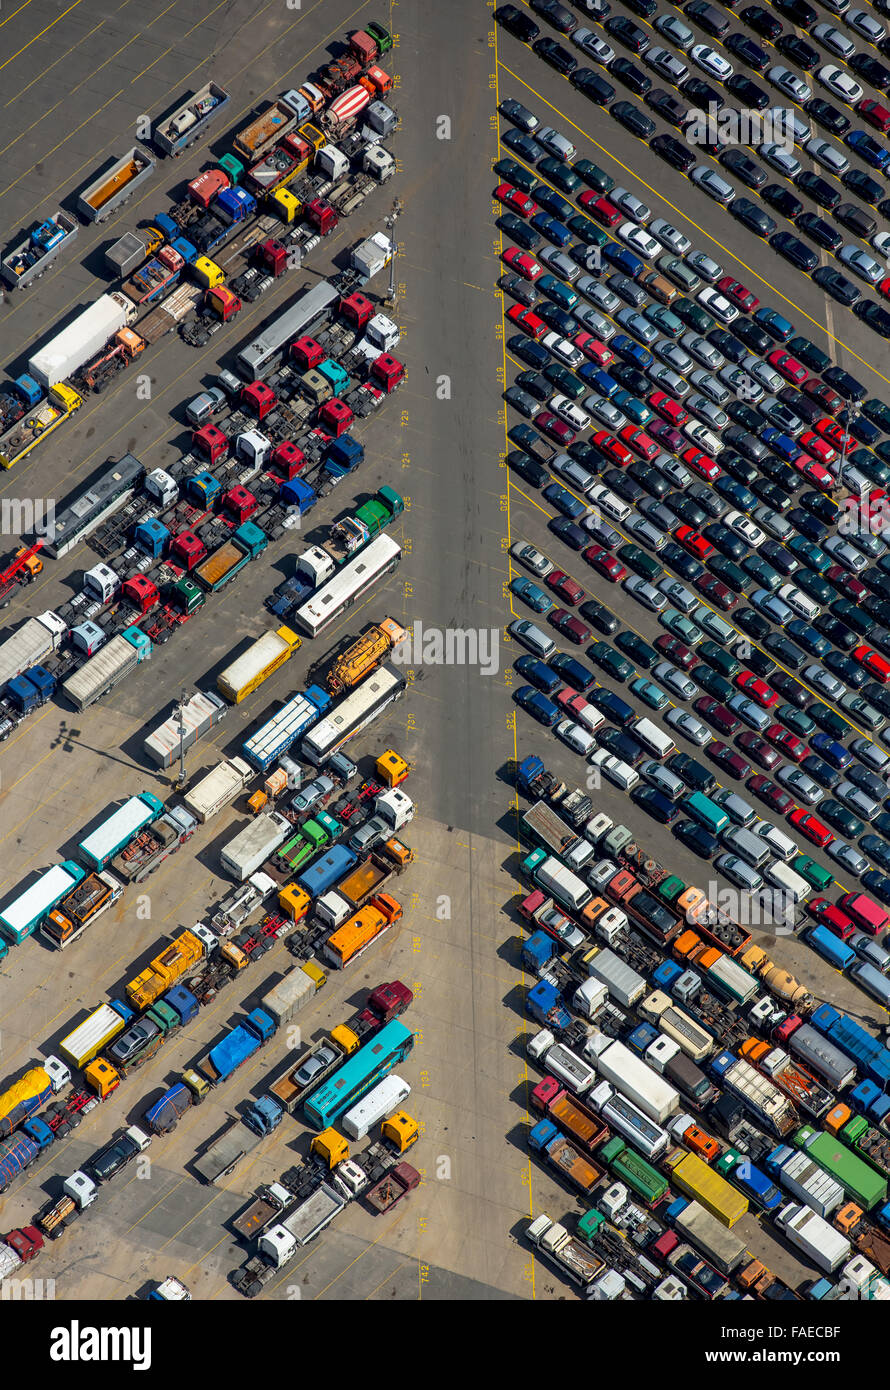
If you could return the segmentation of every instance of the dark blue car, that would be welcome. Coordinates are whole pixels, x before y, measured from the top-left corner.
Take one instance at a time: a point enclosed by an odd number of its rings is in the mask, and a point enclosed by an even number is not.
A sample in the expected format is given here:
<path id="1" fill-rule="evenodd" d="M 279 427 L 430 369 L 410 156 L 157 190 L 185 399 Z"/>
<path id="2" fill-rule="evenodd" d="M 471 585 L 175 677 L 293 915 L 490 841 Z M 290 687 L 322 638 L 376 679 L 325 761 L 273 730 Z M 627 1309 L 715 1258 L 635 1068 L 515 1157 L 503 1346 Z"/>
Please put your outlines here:
<path id="1" fill-rule="evenodd" d="M 843 772 L 853 761 L 853 754 L 827 733 L 823 731 L 819 731 L 810 738 L 810 746 L 833 767 Z"/>
<path id="2" fill-rule="evenodd" d="M 645 371 L 652 363 L 654 359 L 651 353 L 643 346 L 624 334 L 618 334 L 611 342 L 610 347 L 625 361 Z"/>
<path id="3" fill-rule="evenodd" d="M 858 154 L 863 161 L 871 167 L 882 171 L 890 159 L 890 152 L 871 136 L 862 130 L 854 129 L 844 137 L 844 143 Z"/>
<path id="4" fill-rule="evenodd" d="M 554 694 L 561 688 L 562 680 L 542 660 L 529 654 L 523 654 L 514 663 L 514 668 L 520 676 L 547 696 Z"/>
<path id="5" fill-rule="evenodd" d="M 568 227 L 545 212 L 538 212 L 531 220 L 531 225 L 553 244 L 561 248 L 565 247 L 572 239 L 572 234 Z"/>
<path id="6" fill-rule="evenodd" d="M 557 483 L 551 483 L 543 491 L 543 496 L 564 516 L 572 520 L 576 520 L 585 515 L 588 509 L 585 503 L 576 497 L 566 489 Z"/>
<path id="7" fill-rule="evenodd" d="M 645 263 L 628 249 L 614 242 L 608 242 L 602 249 L 602 256 L 618 269 L 622 273 L 635 280 L 647 269 Z"/>
<path id="8" fill-rule="evenodd" d="M 863 874 L 861 880 L 865 888 L 881 901 L 890 906 L 890 877 L 872 869 Z"/>
<path id="9" fill-rule="evenodd" d="M 560 709 L 542 693 L 527 685 L 519 688 L 514 692 L 513 698 L 517 704 L 539 722 L 551 728 L 560 719 Z"/>

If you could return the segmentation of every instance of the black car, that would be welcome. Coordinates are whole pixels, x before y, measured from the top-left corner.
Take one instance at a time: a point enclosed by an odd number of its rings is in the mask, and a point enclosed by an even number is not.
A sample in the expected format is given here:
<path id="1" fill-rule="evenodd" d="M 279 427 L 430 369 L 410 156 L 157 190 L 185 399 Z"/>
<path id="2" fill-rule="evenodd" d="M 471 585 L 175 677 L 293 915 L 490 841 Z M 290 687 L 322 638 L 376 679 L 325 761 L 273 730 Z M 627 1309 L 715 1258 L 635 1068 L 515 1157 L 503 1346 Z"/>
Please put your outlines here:
<path id="1" fill-rule="evenodd" d="M 679 90 L 700 110 L 710 112 L 710 108 L 714 107 L 719 111 L 727 104 L 724 96 L 699 77 L 691 76 L 681 84 Z"/>
<path id="2" fill-rule="evenodd" d="M 761 198 L 788 220 L 793 221 L 804 211 L 804 204 L 788 190 L 777 184 L 772 183 L 766 185 L 761 191 Z"/>
<path id="3" fill-rule="evenodd" d="M 855 285 L 832 266 L 821 266 L 815 272 L 812 278 L 817 285 L 839 302 L 850 307 L 861 297 L 861 293 Z"/>
<path id="4" fill-rule="evenodd" d="M 843 237 L 838 231 L 816 215 L 808 212 L 801 215 L 796 224 L 799 229 L 818 245 L 832 252 L 836 252 L 843 244 Z"/>
<path id="5" fill-rule="evenodd" d="M 788 639 L 779 633 L 770 633 L 764 640 L 764 644 L 768 651 L 780 662 L 793 671 L 799 671 L 810 658 Z"/>
<path id="6" fill-rule="evenodd" d="M 578 27 L 578 21 L 566 7 L 562 5 L 556 0 L 530 0 L 532 9 L 548 21 L 551 25 L 564 34 L 569 35 Z"/>
<path id="7" fill-rule="evenodd" d="M 863 239 L 871 237 L 877 229 L 877 221 L 871 214 L 854 204 L 845 202 L 837 207 L 834 214 L 837 220 Z"/>
<path id="8" fill-rule="evenodd" d="M 890 314 L 875 302 L 860 300 L 854 307 L 853 312 L 874 331 L 884 338 L 890 338 Z"/>
<path id="9" fill-rule="evenodd" d="M 717 461 L 719 465 L 731 477 L 726 482 L 732 482 L 734 486 L 741 485 L 746 488 L 752 486 L 759 475 L 757 467 L 750 461 L 732 450 L 724 450 L 718 457 Z M 754 430 L 762 426 L 762 418 L 754 411 Z M 723 479 L 718 479 L 717 486 L 718 491 L 722 491 L 719 486 Z"/>
<path id="10" fill-rule="evenodd" d="M 527 251 L 533 251 L 539 247 L 542 241 L 541 234 L 526 224 L 521 218 L 510 212 L 504 212 L 497 218 L 497 225 L 518 245 Z"/>
<path id="11" fill-rule="evenodd" d="M 699 791 L 707 795 L 716 788 L 716 780 L 713 774 L 705 767 L 689 755 L 682 752 L 675 752 L 666 759 L 665 766 L 681 778 L 684 783 L 693 790 Z"/>
<path id="12" fill-rule="evenodd" d="M 645 757 L 645 751 L 643 745 L 625 731 L 606 726 L 597 736 L 597 742 L 616 757 L 634 767 Z"/>
<path id="13" fill-rule="evenodd" d="M 871 205 L 878 205 L 883 195 L 882 186 L 873 178 L 862 171 L 857 169 L 850 169 L 843 174 L 841 180 L 845 187 Z"/>
<path id="14" fill-rule="evenodd" d="M 865 388 L 860 382 L 844 369 L 833 365 L 824 372 L 824 380 L 835 390 L 847 400 L 859 402 L 864 399 L 867 393 Z"/>
<path id="15" fill-rule="evenodd" d="M 770 98 L 766 92 L 743 74 L 736 73 L 726 81 L 726 88 L 746 106 L 757 111 L 765 109 L 770 103 Z"/>
<path id="16" fill-rule="evenodd" d="M 693 582 L 705 572 L 702 564 L 673 542 L 668 542 L 661 551 L 659 558 L 682 578 L 688 582 Z"/>
<path id="17" fill-rule="evenodd" d="M 729 148 L 720 155 L 719 162 L 737 176 L 745 185 L 754 190 L 760 189 L 767 182 L 768 176 L 766 170 L 741 150 L 737 148 Z"/>
<path id="18" fill-rule="evenodd" d="M 819 492 L 807 491 L 801 494 L 800 502 L 803 507 L 827 525 L 832 526 L 837 523 L 841 509 L 830 498 Z"/>
<path id="19" fill-rule="evenodd" d="M 542 375 L 531 370 L 527 370 L 518 374 L 516 378 L 516 385 L 528 393 L 536 400 L 543 403 L 548 400 L 553 393 L 553 385 Z"/>
<path id="20" fill-rule="evenodd" d="M 616 95 L 615 88 L 595 71 L 589 68 L 583 68 L 573 73 L 570 79 L 572 85 L 590 99 L 600 105 L 607 105 Z"/>
<path id="21" fill-rule="evenodd" d="M 708 513 L 689 494 L 678 492 L 670 492 L 665 500 L 670 509 L 683 521 L 698 530 L 707 520 Z"/>
<path id="22" fill-rule="evenodd" d="M 744 512 L 751 512 L 756 505 L 756 498 L 746 485 L 732 477 L 724 475 L 717 479 L 714 485 L 716 490 L 737 508 Z M 722 465 L 721 457 L 718 457 L 718 461 Z"/>
<path id="23" fill-rule="evenodd" d="M 820 55 L 818 51 L 795 34 L 785 34 L 778 41 L 776 45 L 777 50 L 803 70 L 809 73 L 820 61 Z"/>
<path id="24" fill-rule="evenodd" d="M 827 526 L 818 518 L 802 508 L 795 507 L 788 514 L 788 519 L 801 535 L 817 544 L 827 535 Z"/>
<path id="25" fill-rule="evenodd" d="M 682 820 L 675 823 L 671 831 L 683 845 L 705 860 L 711 861 L 720 848 L 720 843 L 716 837 L 696 822 L 689 820 Z"/>
<path id="26" fill-rule="evenodd" d="M 754 408 L 743 401 L 733 400 L 724 407 L 726 413 L 733 422 L 741 426 L 747 431 L 756 433 L 765 423 L 762 415 Z M 723 466 L 722 457 L 719 461 L 721 467 Z M 758 472 L 754 468 L 754 477 Z"/>
<path id="27" fill-rule="evenodd" d="M 839 716 L 820 700 L 810 705 L 807 712 L 823 730 L 841 742 L 853 733 L 850 724 Z"/>
<path id="28" fill-rule="evenodd" d="M 673 94 L 663 89 L 655 88 L 646 97 L 647 104 L 656 112 L 680 130 L 685 125 L 690 115 L 689 108 Z"/>
<path id="29" fill-rule="evenodd" d="M 548 520 L 548 528 L 575 551 L 581 551 L 590 541 L 590 536 L 576 523 L 565 517 L 556 517 Z"/>
<path id="30" fill-rule="evenodd" d="M 795 184 L 820 206 L 830 211 L 834 210 L 841 201 L 841 195 L 837 189 L 830 184 L 821 176 L 811 171 L 803 171 L 795 178 Z"/>
<path id="31" fill-rule="evenodd" d="M 542 156 L 543 147 L 538 144 L 530 134 L 518 129 L 509 129 L 502 135 L 502 142 L 509 149 L 532 165 Z"/>
<path id="32" fill-rule="evenodd" d="M 807 273 L 811 273 L 819 264 L 819 256 L 798 239 L 789 233 L 780 232 L 771 237 L 769 243 L 777 253 L 796 267 Z"/>
<path id="33" fill-rule="evenodd" d="M 772 339 L 759 325 L 747 319 L 741 318 L 732 325 L 731 334 L 742 342 L 749 351 L 763 355 L 773 346 Z"/>
<path id="34" fill-rule="evenodd" d="M 804 709 L 808 703 L 810 696 L 809 692 L 797 681 L 791 676 L 780 669 L 772 675 L 771 684 L 776 691 L 783 695 L 786 701 L 797 709 Z"/>
<path id="35" fill-rule="evenodd" d="M 714 346 L 731 362 L 736 365 L 740 364 L 747 354 L 747 349 L 725 329 L 719 328 L 713 328 L 706 336 L 708 341 Z M 736 199 L 732 207 L 740 200 Z"/>
<path id="36" fill-rule="evenodd" d="M 747 7 L 740 12 L 740 19 L 758 34 L 775 43 L 783 31 L 781 23 L 771 14 L 760 6 L 756 5 Z"/>
<path id="37" fill-rule="evenodd" d="M 685 7 L 683 12 L 710 35 L 716 38 L 723 38 L 730 26 L 730 21 L 717 7 L 706 0 L 692 0 Z"/>
<path id="38" fill-rule="evenodd" d="M 820 97 L 813 97 L 806 104 L 804 110 L 821 126 L 830 133 L 839 137 L 843 136 L 850 130 L 852 123 L 850 118 Z"/>
<path id="39" fill-rule="evenodd" d="M 657 128 L 655 122 L 637 107 L 627 101 L 620 101 L 613 104 L 609 109 L 611 114 L 616 120 L 640 139 L 647 140 L 653 135 Z"/>
<path id="40" fill-rule="evenodd" d="M 563 75 L 570 76 L 578 68 L 578 60 L 567 50 L 550 37 L 545 37 L 536 41 L 533 45 L 534 52 Z"/>
<path id="41" fill-rule="evenodd" d="M 644 19 L 649 19 L 656 13 L 657 7 L 656 0 L 624 0 L 625 7 Z"/>
<path id="42" fill-rule="evenodd" d="M 617 56 L 609 66 L 609 72 L 637 95 L 644 96 L 652 89 L 652 80 L 628 59 L 622 56 Z"/>
<path id="43" fill-rule="evenodd" d="M 604 484 L 625 500 L 634 505 L 645 496 L 645 490 L 631 477 L 621 469 L 614 468 L 605 471 L 602 476 Z"/>
<path id="44" fill-rule="evenodd" d="M 820 373 L 830 364 L 830 358 L 824 351 L 802 336 L 795 336 L 787 344 L 788 351 L 815 372 Z"/>
<path id="45" fill-rule="evenodd" d="M 731 560 L 738 561 L 745 557 L 748 552 L 749 548 L 743 540 L 722 523 L 716 522 L 707 526 L 702 533 L 706 539 Z"/>
<path id="46" fill-rule="evenodd" d="M 616 16 L 608 18 L 603 27 L 607 34 L 638 55 L 642 54 L 650 45 L 649 38 L 641 28 L 624 16 Z"/>
<path id="47" fill-rule="evenodd" d="M 572 166 L 574 172 L 591 188 L 595 189 L 600 193 L 607 194 L 614 186 L 615 181 L 600 167 L 588 159 L 575 160 Z"/>
<path id="48" fill-rule="evenodd" d="M 729 207 L 730 214 L 761 238 L 767 239 L 777 231 L 777 223 L 766 212 L 751 201 L 743 197 L 736 197 Z"/>
<path id="49" fill-rule="evenodd" d="M 871 398 L 862 405 L 862 414 L 877 425 L 884 433 L 890 433 L 890 407 L 878 398 Z"/>
<path id="50" fill-rule="evenodd" d="M 514 335 L 507 342 L 507 346 L 513 355 L 518 357 L 536 370 L 541 370 L 548 365 L 551 359 L 549 352 L 533 339 L 523 335 Z"/>
<path id="51" fill-rule="evenodd" d="M 850 687 L 857 690 L 865 684 L 868 678 L 868 674 L 850 655 L 833 650 L 826 654 L 823 660 L 826 667 Z"/>
<path id="52" fill-rule="evenodd" d="M 870 85 L 880 91 L 885 93 L 890 87 L 890 71 L 869 54 L 857 52 L 850 58 L 849 63 L 850 68 Z"/>
<path id="53" fill-rule="evenodd" d="M 549 473 L 543 466 L 521 450 L 512 450 L 507 455 L 507 463 L 521 478 L 531 486 L 539 490 L 551 480 Z"/>
<path id="54" fill-rule="evenodd" d="M 714 575 L 737 594 L 743 593 L 749 582 L 747 577 L 734 562 L 721 555 L 715 555 L 708 560 L 708 567 Z"/>
<path id="55" fill-rule="evenodd" d="M 497 22 L 508 32 L 526 43 L 531 43 L 540 36 L 540 28 L 525 13 L 512 4 L 505 4 L 494 11 L 494 16 Z"/>
<path id="56" fill-rule="evenodd" d="M 774 510 L 782 514 L 790 504 L 790 498 L 779 485 L 767 479 L 760 478 L 752 485 L 759 498 Z"/>
<path id="57" fill-rule="evenodd" d="M 874 424 L 863 415 L 859 415 L 852 420 L 845 419 L 841 421 L 855 438 L 870 447 L 874 447 L 880 438 L 881 432 Z"/>
<path id="58" fill-rule="evenodd" d="M 728 36 L 725 42 L 725 46 L 728 51 L 752 68 L 759 72 L 763 72 L 770 64 L 770 59 L 767 53 L 749 37 L 741 33 L 735 33 Z"/>
<path id="59" fill-rule="evenodd" d="M 771 0 L 772 8 L 787 19 L 796 27 L 809 30 L 817 22 L 819 17 L 817 11 L 805 0 Z"/>
<path id="60" fill-rule="evenodd" d="M 612 364 L 609 369 L 609 374 L 622 386 L 636 396 L 642 399 L 650 391 L 651 385 L 643 373 L 629 363 L 619 361 Z"/>
<path id="61" fill-rule="evenodd" d="M 696 156 L 688 147 L 672 136 L 666 133 L 655 136 L 650 143 L 650 147 L 673 168 L 685 173 L 696 163 Z"/>
<path id="62" fill-rule="evenodd" d="M 752 609 L 746 608 L 738 611 L 734 616 L 738 626 L 756 641 L 763 642 L 770 631 L 770 624 L 763 616 Z"/>

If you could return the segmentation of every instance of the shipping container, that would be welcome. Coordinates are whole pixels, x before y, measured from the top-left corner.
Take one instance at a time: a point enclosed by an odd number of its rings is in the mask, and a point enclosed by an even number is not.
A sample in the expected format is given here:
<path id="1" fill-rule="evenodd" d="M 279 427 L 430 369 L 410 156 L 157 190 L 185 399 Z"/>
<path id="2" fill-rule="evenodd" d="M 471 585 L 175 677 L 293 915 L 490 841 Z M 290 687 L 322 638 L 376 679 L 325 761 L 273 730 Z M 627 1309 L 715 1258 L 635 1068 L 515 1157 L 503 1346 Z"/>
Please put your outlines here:
<path id="1" fill-rule="evenodd" d="M 730 1228 L 748 1211 L 748 1202 L 744 1196 L 694 1153 L 684 1153 L 672 1167 L 672 1181 L 679 1190 L 700 1204 L 725 1227 Z"/>

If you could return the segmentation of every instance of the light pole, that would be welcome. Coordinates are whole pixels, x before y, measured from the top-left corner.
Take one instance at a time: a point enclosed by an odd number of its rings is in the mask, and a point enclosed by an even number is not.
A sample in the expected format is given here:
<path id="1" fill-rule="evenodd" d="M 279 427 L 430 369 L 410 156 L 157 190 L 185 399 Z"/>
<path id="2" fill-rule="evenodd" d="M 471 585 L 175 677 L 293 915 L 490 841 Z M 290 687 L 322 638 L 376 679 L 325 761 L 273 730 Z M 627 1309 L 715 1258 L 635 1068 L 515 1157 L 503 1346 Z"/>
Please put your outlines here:
<path id="1" fill-rule="evenodd" d="M 186 691 L 184 687 L 180 690 L 180 697 L 177 709 L 179 734 L 180 738 L 180 765 L 177 783 L 177 787 L 181 788 L 186 781 L 184 736 L 185 732 L 184 715 L 184 706 L 186 698 Z"/>
<path id="2" fill-rule="evenodd" d="M 388 298 L 388 303 L 392 305 L 395 301 L 395 282 L 396 246 L 395 233 L 396 223 L 403 210 L 403 205 L 400 199 L 395 199 L 392 206 L 391 211 L 385 222 L 386 227 L 390 235 L 390 240 L 392 244 L 392 254 L 390 262 L 390 280 Z"/>

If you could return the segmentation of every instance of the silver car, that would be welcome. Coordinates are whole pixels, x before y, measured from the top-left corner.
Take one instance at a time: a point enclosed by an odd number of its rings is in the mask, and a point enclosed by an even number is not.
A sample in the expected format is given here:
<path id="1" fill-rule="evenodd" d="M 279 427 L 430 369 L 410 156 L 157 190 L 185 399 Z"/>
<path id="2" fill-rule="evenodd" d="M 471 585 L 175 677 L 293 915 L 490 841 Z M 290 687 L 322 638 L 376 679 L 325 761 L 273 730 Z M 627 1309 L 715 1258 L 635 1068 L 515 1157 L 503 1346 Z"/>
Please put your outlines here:
<path id="1" fill-rule="evenodd" d="M 821 694 L 831 700 L 838 700 L 845 690 L 845 684 L 818 663 L 814 663 L 804 668 L 803 678 Z"/>
<path id="2" fill-rule="evenodd" d="M 711 198 L 723 205 L 728 205 L 733 199 L 736 191 L 730 183 L 709 166 L 698 165 L 691 171 L 690 178 L 699 187 Z"/>
<path id="3" fill-rule="evenodd" d="M 605 398 L 595 393 L 591 393 L 583 399 L 584 408 L 608 429 L 615 431 L 621 428 L 628 422 L 620 410 Z"/>
<path id="4" fill-rule="evenodd" d="M 628 190 L 619 186 L 612 189 L 608 196 L 610 202 L 617 207 L 635 222 L 642 226 L 646 226 L 651 219 L 652 213 L 650 209 Z"/>
<path id="5" fill-rule="evenodd" d="M 866 11 L 857 8 L 847 11 L 845 18 L 845 23 L 868 41 L 877 46 L 886 37 L 886 30 L 884 26 Z"/>
<path id="6" fill-rule="evenodd" d="M 554 128 L 549 126 L 542 126 L 535 133 L 535 139 L 554 157 L 569 164 L 575 157 L 577 152 L 575 147 L 569 139 Z"/>
<path id="7" fill-rule="evenodd" d="M 654 21 L 654 28 L 669 41 L 682 51 L 687 51 L 695 41 L 694 32 L 677 17 L 670 14 L 664 14 L 657 17 Z"/>
<path id="8" fill-rule="evenodd" d="M 746 372 L 744 368 L 737 364 L 728 364 L 719 370 L 719 377 L 735 394 L 749 404 L 755 405 L 764 397 L 765 391 L 764 387 Z"/>
<path id="9" fill-rule="evenodd" d="M 810 806 L 815 806 L 821 801 L 825 793 L 817 783 L 799 768 L 785 764 L 778 769 L 776 775 L 777 779 L 783 786 Z"/>
<path id="10" fill-rule="evenodd" d="M 672 84 L 678 85 L 690 75 L 688 66 L 663 47 L 656 46 L 647 50 L 643 58 L 643 62 Z"/>
<path id="11" fill-rule="evenodd" d="M 676 342 L 666 339 L 662 339 L 654 346 L 654 355 L 677 373 L 686 374 L 694 368 L 694 360 Z M 688 384 L 684 383 L 685 391 L 689 390 Z"/>
<path id="12" fill-rule="evenodd" d="M 653 466 L 678 488 L 682 489 L 688 486 L 691 481 L 692 476 L 682 463 L 671 455 L 662 450 L 652 461 Z"/>
<path id="13" fill-rule="evenodd" d="M 867 767 L 884 774 L 890 773 L 890 754 L 873 740 L 863 737 L 857 737 L 850 745 L 851 750 L 859 761 Z"/>
<path id="14" fill-rule="evenodd" d="M 837 97 L 852 106 L 862 99 L 864 93 L 861 85 L 857 82 L 844 70 L 833 64 L 829 64 L 819 69 L 816 73 L 817 80 Z"/>
<path id="15" fill-rule="evenodd" d="M 565 453 L 561 453 L 549 462 L 550 470 L 586 495 L 597 484 L 597 477 L 577 461 Z"/>
<path id="16" fill-rule="evenodd" d="M 773 721 L 773 717 L 748 697 L 738 692 L 727 699 L 727 707 L 747 724 L 750 728 L 759 733 L 763 733 Z"/>
<path id="17" fill-rule="evenodd" d="M 803 105 L 812 98 L 812 90 L 804 80 L 796 76 L 786 67 L 779 65 L 769 68 L 766 74 L 767 81 L 799 104 Z"/>
<path id="18" fill-rule="evenodd" d="M 652 522 L 636 513 L 631 512 L 623 523 L 634 539 L 640 541 L 655 553 L 659 553 L 667 543 L 667 539 Z"/>
<path id="19" fill-rule="evenodd" d="M 705 253 L 699 250 L 693 250 L 684 257 L 687 264 L 707 283 L 713 284 L 725 274 L 724 268 Z"/>
<path id="20" fill-rule="evenodd" d="M 843 34 L 835 27 L 826 23 L 819 23 L 810 30 L 811 35 L 822 45 L 837 56 L 847 61 L 856 53 L 856 46 L 853 41 Z"/>
<path id="21" fill-rule="evenodd" d="M 661 684 L 666 686 L 678 697 L 685 700 L 691 700 L 701 694 L 701 689 L 690 677 L 667 661 L 661 661 L 656 664 L 652 672 L 653 678 Z"/>
<path id="22" fill-rule="evenodd" d="M 675 607 L 685 614 L 691 613 L 698 606 L 698 599 L 678 580 L 667 576 L 659 581 L 657 587 Z"/>
<path id="23" fill-rule="evenodd" d="M 729 417 L 704 395 L 699 393 L 694 393 L 687 398 L 685 404 L 688 409 L 712 429 L 719 432 L 726 428 L 729 423 Z"/>
<path id="24" fill-rule="evenodd" d="M 775 143 L 764 143 L 759 146 L 758 152 L 766 163 L 792 181 L 801 171 L 801 164 L 797 157 L 790 153 L 782 146 Z"/>
<path id="25" fill-rule="evenodd" d="M 706 727 L 692 713 L 680 708 L 672 708 L 664 714 L 665 722 L 674 730 L 684 736 L 698 748 L 704 747 L 712 741 L 712 736 Z"/>
<path id="26" fill-rule="evenodd" d="M 574 44 L 595 61 L 605 66 L 612 62 L 616 56 L 615 51 L 608 43 L 588 28 L 584 27 L 575 30 L 571 37 Z"/>
<path id="27" fill-rule="evenodd" d="M 652 345 L 658 338 L 658 329 L 638 311 L 627 308 L 623 308 L 616 313 L 615 318 L 618 323 L 647 347 Z"/>
<path id="28" fill-rule="evenodd" d="M 733 394 L 727 386 L 711 373 L 702 369 L 698 369 L 691 374 L 691 383 L 706 397 L 718 407 L 721 407 L 733 398 Z M 694 409 L 690 402 L 690 409 Z"/>
<path id="29" fill-rule="evenodd" d="M 871 867 L 869 861 L 858 849 L 846 842 L 835 839 L 826 848 L 826 853 L 844 868 L 848 873 L 858 878 Z"/>
<path id="30" fill-rule="evenodd" d="M 586 288 L 582 289 L 579 281 L 578 289 L 595 307 L 607 314 L 614 314 L 621 305 L 621 299 L 602 282 L 591 282 L 593 277 L 583 277 L 588 283 Z"/>
<path id="31" fill-rule="evenodd" d="M 541 250 L 538 254 L 538 259 L 542 262 L 556 275 L 571 284 L 577 279 L 581 272 L 581 268 L 564 252 L 552 247 Z"/>
<path id="32" fill-rule="evenodd" d="M 607 344 L 617 331 L 615 324 L 594 308 L 582 305 L 578 305 L 573 312 L 574 318 L 596 337 Z"/>
<path id="33" fill-rule="evenodd" d="M 682 347 L 687 350 L 706 368 L 716 371 L 724 365 L 726 360 L 722 353 L 711 343 L 707 339 L 692 331 L 686 331 L 679 340 Z M 727 397 L 732 394 L 727 387 Z M 694 373 L 692 379 L 695 383 Z"/>
<path id="34" fill-rule="evenodd" d="M 875 285 L 885 277 L 886 267 L 883 267 L 864 251 L 855 245 L 847 244 L 842 247 L 838 253 L 838 259 L 850 269 L 860 279 L 871 285 Z"/>
<path id="35" fill-rule="evenodd" d="M 650 584 L 639 576 L 631 575 L 623 581 L 623 589 L 650 611 L 661 612 L 667 605 L 667 600 Z"/>
<path id="36" fill-rule="evenodd" d="M 836 147 L 827 140 L 820 137 L 814 137 L 806 142 L 806 153 L 829 171 L 839 176 L 846 172 L 850 166 L 849 159 Z"/>
<path id="37" fill-rule="evenodd" d="M 868 565 L 868 560 L 861 552 L 839 535 L 830 535 L 823 540 L 822 545 L 823 550 L 854 575 L 860 574 Z"/>
<path id="38" fill-rule="evenodd" d="M 755 522 L 773 538 L 783 542 L 794 534 L 794 528 L 787 518 L 765 505 L 755 507 L 752 516 Z"/>
<path id="39" fill-rule="evenodd" d="M 648 230 L 668 249 L 678 255 L 682 255 L 691 249 L 691 242 L 683 233 L 663 218 L 657 218 L 650 225 Z"/>
<path id="40" fill-rule="evenodd" d="M 877 800 L 851 782 L 845 779 L 838 783 L 833 795 L 853 812 L 867 821 L 871 821 L 881 810 L 881 802 Z"/>

